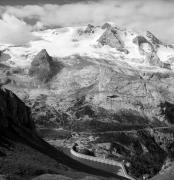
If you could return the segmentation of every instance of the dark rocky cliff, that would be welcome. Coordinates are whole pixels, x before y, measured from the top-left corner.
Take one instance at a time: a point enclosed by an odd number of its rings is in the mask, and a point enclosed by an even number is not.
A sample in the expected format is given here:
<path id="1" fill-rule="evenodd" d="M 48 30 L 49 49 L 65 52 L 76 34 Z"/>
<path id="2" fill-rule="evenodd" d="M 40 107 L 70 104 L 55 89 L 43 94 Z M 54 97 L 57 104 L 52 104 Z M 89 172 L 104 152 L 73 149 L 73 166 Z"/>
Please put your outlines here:
<path id="1" fill-rule="evenodd" d="M 0 100 L 1 104 L 0 109 L 0 129 L 4 130 L 8 130 L 9 128 L 13 128 L 13 126 L 16 126 L 21 128 L 25 128 L 31 131 L 33 131 L 35 126 L 34 127 L 34 123 L 32 120 L 30 115 L 30 111 L 29 107 L 26 106 L 15 94 L 8 90 L 0 88 Z"/>

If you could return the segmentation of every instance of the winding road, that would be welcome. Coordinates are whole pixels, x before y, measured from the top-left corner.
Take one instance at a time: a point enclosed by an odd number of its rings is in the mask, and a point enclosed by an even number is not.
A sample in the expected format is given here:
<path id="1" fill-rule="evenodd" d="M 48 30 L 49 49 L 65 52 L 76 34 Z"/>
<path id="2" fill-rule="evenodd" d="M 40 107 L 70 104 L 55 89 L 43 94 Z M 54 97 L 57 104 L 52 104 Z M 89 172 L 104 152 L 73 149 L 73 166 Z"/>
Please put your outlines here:
<path id="1" fill-rule="evenodd" d="M 110 170 L 111 172 L 120 176 L 122 176 L 130 180 L 136 180 L 136 179 L 130 176 L 129 176 L 123 163 L 121 162 L 108 159 L 106 159 L 90 156 L 83 154 L 81 154 L 75 151 L 75 147 L 72 147 L 70 151 L 72 158 L 86 165 L 90 165 L 91 167 L 103 169 L 103 168 L 106 169 L 106 168 Z"/>
<path id="2" fill-rule="evenodd" d="M 82 168 L 84 172 L 85 171 L 89 172 L 90 170 L 92 173 L 93 174 L 99 174 L 96 172 L 100 172 L 100 175 L 103 175 L 113 177 L 115 176 L 116 180 L 117 179 L 122 177 L 130 180 L 134 180 L 136 179 L 128 175 L 123 163 L 111 160 L 98 158 L 96 157 L 89 156 L 78 153 L 72 149 L 63 149 L 63 151 L 61 155 L 61 159 L 65 162 L 69 162 L 68 165 L 72 164 L 72 168 L 78 168 L 76 169 Z M 90 133 L 82 132 L 78 134 L 93 135 L 101 135 L 113 133 L 128 133 L 140 131 L 148 129 L 150 128 L 146 127 L 141 129 L 133 130 L 113 131 L 109 131 L 93 133 Z M 164 126 L 166 127 L 156 127 L 152 128 L 152 127 L 149 129 L 157 130 L 166 129 L 173 129 L 174 127 L 174 126 L 168 127 Z M 60 129 L 51 129 L 56 132 L 60 131 Z M 70 133 L 72 132 L 70 131 L 64 131 Z M 41 129 L 41 131 L 43 130 L 44 132 L 44 129 Z"/>

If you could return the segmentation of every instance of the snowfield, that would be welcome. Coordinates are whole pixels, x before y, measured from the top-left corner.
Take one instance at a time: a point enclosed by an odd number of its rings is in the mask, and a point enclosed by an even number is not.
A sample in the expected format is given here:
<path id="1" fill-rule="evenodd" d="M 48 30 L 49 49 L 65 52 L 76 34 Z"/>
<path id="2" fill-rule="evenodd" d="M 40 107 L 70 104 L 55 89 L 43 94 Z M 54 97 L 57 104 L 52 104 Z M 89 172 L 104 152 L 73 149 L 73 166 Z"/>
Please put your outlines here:
<path id="1" fill-rule="evenodd" d="M 93 33 L 85 33 L 86 26 L 82 27 L 70 27 L 54 29 L 45 30 L 41 31 L 33 32 L 33 35 L 37 37 L 35 40 L 24 46 L 16 46 L 5 44 L 0 44 L 0 50 L 2 50 L 6 53 L 10 55 L 11 58 L 6 63 L 11 66 L 15 66 L 26 67 L 30 66 L 32 60 L 35 55 L 42 49 L 46 49 L 49 54 L 53 57 L 62 58 L 74 55 L 87 56 L 91 58 L 101 59 L 105 59 L 106 61 L 111 62 L 117 65 L 118 63 L 123 62 L 123 64 L 127 63 L 126 64 L 134 69 L 141 69 L 158 71 L 158 70 L 162 71 L 159 67 L 151 66 L 147 63 L 145 55 L 140 52 L 138 45 L 132 41 L 138 36 L 142 36 L 146 33 L 140 33 L 129 30 L 116 27 L 118 31 L 120 37 L 124 44 L 124 48 L 130 53 L 127 53 L 120 51 L 116 48 L 111 47 L 108 45 L 102 45 L 97 41 L 103 34 L 107 30 L 100 27 L 94 27 Z M 162 62 L 171 64 L 171 68 L 173 69 L 174 59 L 174 49 L 168 46 L 160 45 L 156 53 L 160 60 Z M 142 47 L 143 47 L 146 53 L 149 53 L 151 50 L 148 45 L 144 43 Z M 143 36 L 147 39 L 149 37 Z"/>

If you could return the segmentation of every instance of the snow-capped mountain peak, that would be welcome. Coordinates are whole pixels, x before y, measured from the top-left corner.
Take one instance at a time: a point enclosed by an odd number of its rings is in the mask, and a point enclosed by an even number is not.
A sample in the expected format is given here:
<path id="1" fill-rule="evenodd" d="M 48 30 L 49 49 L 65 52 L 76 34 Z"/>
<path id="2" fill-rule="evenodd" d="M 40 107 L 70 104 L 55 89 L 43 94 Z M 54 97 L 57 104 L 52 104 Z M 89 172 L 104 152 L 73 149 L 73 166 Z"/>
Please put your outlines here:
<path id="1" fill-rule="evenodd" d="M 8 64 L 15 66 L 20 66 L 24 67 L 29 66 L 34 56 L 42 49 L 46 49 L 48 53 L 52 56 L 61 58 L 74 55 L 87 56 L 92 58 L 103 59 L 110 61 L 117 64 L 117 61 L 124 61 L 130 66 L 134 68 L 144 67 L 147 68 L 150 66 L 154 68 L 161 68 L 168 67 L 168 69 L 172 69 L 174 58 L 174 49 L 172 45 L 167 45 L 155 37 L 152 33 L 148 31 L 144 33 L 140 33 L 125 29 L 117 26 L 113 23 L 106 23 L 102 26 L 97 26 L 91 25 L 80 27 L 70 27 L 54 29 L 45 30 L 41 31 L 33 32 L 33 35 L 38 36 L 37 40 L 30 42 L 28 46 L 24 46 L 16 47 L 14 46 L 1 44 L 1 50 L 10 55 L 8 62 Z"/>

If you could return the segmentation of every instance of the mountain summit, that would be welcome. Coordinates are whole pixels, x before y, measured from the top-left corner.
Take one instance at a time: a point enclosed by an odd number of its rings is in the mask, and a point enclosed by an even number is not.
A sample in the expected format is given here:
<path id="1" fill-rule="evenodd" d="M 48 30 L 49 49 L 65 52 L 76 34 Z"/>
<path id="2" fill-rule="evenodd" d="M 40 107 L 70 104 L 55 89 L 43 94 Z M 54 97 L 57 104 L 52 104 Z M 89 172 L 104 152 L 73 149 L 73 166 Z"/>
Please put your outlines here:
<path id="1" fill-rule="evenodd" d="M 61 65 L 56 62 L 54 62 L 52 57 L 47 53 L 46 49 L 42 49 L 34 58 L 31 64 L 29 71 L 30 76 L 36 77 L 39 81 L 43 82 L 47 82 L 61 69 Z"/>
<path id="2" fill-rule="evenodd" d="M 149 31 L 145 32 L 137 32 L 129 29 L 123 28 L 117 26 L 113 23 L 106 23 L 102 26 L 95 26 L 90 24 L 86 27 L 70 27 L 47 30 L 32 32 L 40 38 L 30 43 L 30 46 L 26 47 L 13 47 L 6 45 L 1 44 L 1 49 L 6 53 L 10 55 L 8 61 L 12 66 L 12 62 L 16 66 L 21 66 L 25 67 L 30 65 L 31 61 L 35 55 L 39 52 L 37 59 L 43 58 L 47 59 L 48 63 L 46 69 L 48 70 L 50 67 L 51 60 L 50 56 L 61 58 L 74 55 L 87 56 L 93 58 L 97 58 L 101 59 L 103 58 L 108 61 L 112 61 L 112 63 L 116 64 L 120 61 L 125 63 L 134 69 L 151 69 L 166 68 L 173 69 L 174 49 L 173 45 L 169 45 L 161 41 L 157 38 Z M 40 52 L 41 48 L 46 49 Z M 49 56 L 47 52 L 51 55 Z"/>
<path id="3" fill-rule="evenodd" d="M 44 82 L 48 81 L 51 77 L 53 72 L 52 71 L 52 65 L 53 61 L 51 57 L 48 54 L 46 50 L 47 49 L 42 49 L 34 58 L 31 64 L 30 71 L 29 69 L 29 74 L 32 76 L 36 76 L 36 78 L 43 82 Z"/>

